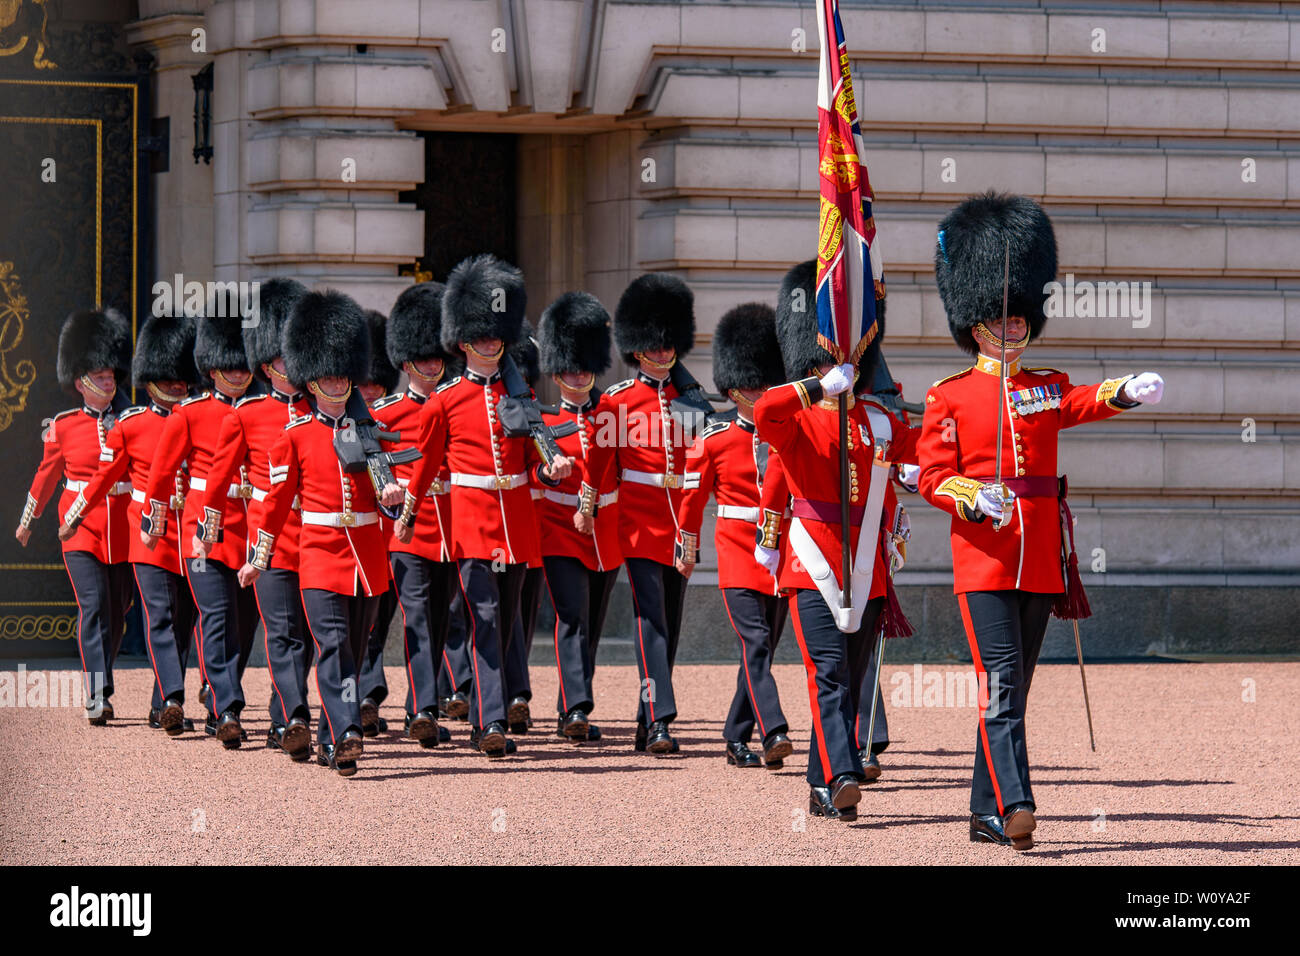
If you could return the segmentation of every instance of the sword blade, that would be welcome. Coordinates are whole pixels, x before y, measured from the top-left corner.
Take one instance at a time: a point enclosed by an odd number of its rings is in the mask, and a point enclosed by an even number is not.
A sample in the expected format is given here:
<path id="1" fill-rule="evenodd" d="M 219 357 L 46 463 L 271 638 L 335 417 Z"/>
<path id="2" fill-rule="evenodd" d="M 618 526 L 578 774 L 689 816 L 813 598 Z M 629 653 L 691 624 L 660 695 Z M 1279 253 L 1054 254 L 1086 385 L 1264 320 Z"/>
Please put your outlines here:
<path id="1" fill-rule="evenodd" d="M 1078 662 L 1081 675 L 1091 749 L 1094 753 L 1096 750 L 1085 669 L 1082 656 L 1080 635 L 1077 619 L 1072 620 Z"/>
<path id="2" fill-rule="evenodd" d="M 1008 317 L 1009 275 L 1009 239 L 1005 247 L 1003 300 L 1000 345 L 999 387 L 997 417 L 996 475 L 995 479 L 1001 495 L 1003 447 L 1003 420 L 1005 416 L 1006 366 L 1006 321 Z"/>

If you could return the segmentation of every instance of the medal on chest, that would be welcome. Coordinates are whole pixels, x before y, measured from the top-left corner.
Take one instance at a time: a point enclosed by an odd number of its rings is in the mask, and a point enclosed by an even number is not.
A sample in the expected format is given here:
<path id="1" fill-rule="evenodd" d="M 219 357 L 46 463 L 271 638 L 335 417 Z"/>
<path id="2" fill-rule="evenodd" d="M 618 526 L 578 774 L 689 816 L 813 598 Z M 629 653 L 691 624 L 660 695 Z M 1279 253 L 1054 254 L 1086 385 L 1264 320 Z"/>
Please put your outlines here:
<path id="1" fill-rule="evenodd" d="M 1059 408 L 1061 400 L 1061 389 L 1059 384 L 1050 383 L 1046 385 L 1013 391 L 1009 395 L 1009 401 L 1016 412 L 1023 416 L 1032 414 L 1046 410 Z"/>

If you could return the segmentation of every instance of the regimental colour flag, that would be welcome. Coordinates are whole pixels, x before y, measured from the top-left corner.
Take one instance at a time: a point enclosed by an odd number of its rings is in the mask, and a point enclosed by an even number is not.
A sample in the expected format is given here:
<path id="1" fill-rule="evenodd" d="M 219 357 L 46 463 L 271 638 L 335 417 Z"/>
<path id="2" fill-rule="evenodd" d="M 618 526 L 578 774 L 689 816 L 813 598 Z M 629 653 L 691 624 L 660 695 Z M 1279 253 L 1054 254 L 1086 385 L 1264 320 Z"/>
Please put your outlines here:
<path id="1" fill-rule="evenodd" d="M 850 63 L 837 0 L 819 0 L 818 21 L 820 56 L 818 96 L 818 127 L 820 202 L 816 298 L 820 344 L 840 363 L 856 361 L 878 333 L 876 299 L 885 293 L 881 258 L 878 250 L 871 203 L 873 196 L 863 155 L 864 149 L 850 71 Z"/>

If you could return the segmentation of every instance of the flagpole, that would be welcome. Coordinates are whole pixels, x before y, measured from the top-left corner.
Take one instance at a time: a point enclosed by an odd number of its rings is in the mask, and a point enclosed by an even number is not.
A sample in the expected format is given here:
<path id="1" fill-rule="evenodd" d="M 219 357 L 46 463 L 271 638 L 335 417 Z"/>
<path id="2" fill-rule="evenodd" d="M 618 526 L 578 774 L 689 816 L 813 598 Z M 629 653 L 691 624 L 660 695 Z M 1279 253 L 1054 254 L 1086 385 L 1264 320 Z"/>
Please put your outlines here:
<path id="1" fill-rule="evenodd" d="M 850 391 L 844 391 L 838 397 L 838 407 L 840 431 L 840 487 L 842 538 L 842 606 L 847 609 L 851 607 L 850 492 L 848 444 L 849 436 L 848 407 L 847 398 Z"/>

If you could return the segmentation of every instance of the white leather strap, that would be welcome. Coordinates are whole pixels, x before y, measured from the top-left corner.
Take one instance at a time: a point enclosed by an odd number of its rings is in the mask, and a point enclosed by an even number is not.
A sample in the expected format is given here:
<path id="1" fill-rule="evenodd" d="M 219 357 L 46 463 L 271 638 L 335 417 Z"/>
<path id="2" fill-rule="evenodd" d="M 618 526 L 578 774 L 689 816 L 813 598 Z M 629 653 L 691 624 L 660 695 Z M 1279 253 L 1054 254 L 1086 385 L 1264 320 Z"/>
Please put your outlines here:
<path id="1" fill-rule="evenodd" d="M 341 527 L 363 526 L 377 523 L 378 516 L 377 512 L 363 512 L 349 513 L 350 521 L 345 521 L 345 514 L 338 512 L 325 512 L 303 511 L 301 517 L 303 524 L 343 528 Z"/>
<path id="2" fill-rule="evenodd" d="M 517 488 L 528 483 L 528 476 L 523 473 L 498 477 L 491 475 L 477 475 L 453 472 L 450 476 L 450 484 L 466 487 L 477 488 L 483 490 L 501 490 Z"/>
<path id="3" fill-rule="evenodd" d="M 115 483 L 108 491 L 109 495 L 119 495 L 133 493 L 133 486 L 128 480 Z M 85 481 L 80 481 L 68 480 L 65 483 L 66 490 L 76 493 L 83 491 L 89 483 Z"/>
<path id="4" fill-rule="evenodd" d="M 761 517 L 761 509 L 757 507 L 748 507 L 732 505 L 720 504 L 717 507 L 717 516 L 722 518 L 742 520 L 751 523 L 757 523 Z"/>
<path id="5" fill-rule="evenodd" d="M 577 508 L 580 500 L 577 494 L 568 494 L 548 489 L 543 492 L 543 498 L 556 503 Z M 599 497 L 597 501 L 597 507 L 604 507 L 618 501 L 618 492 L 615 490 Z"/>
<path id="6" fill-rule="evenodd" d="M 189 484 L 191 490 L 202 492 L 206 490 L 207 483 L 205 477 L 191 477 Z M 236 498 L 240 497 L 239 491 L 240 487 L 239 483 L 232 483 L 228 486 L 227 493 L 227 497 Z"/>
<path id="7" fill-rule="evenodd" d="M 699 487 L 699 473 L 668 474 L 662 473 L 652 473 L 630 469 L 624 469 L 621 474 L 623 481 L 663 488 L 665 487 L 690 489 Z"/>

